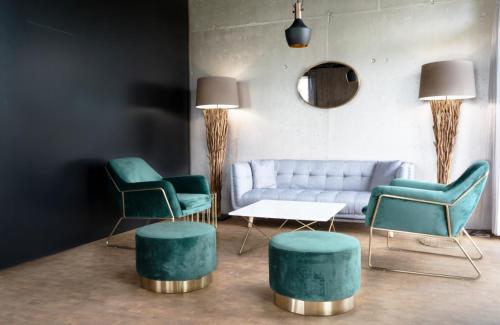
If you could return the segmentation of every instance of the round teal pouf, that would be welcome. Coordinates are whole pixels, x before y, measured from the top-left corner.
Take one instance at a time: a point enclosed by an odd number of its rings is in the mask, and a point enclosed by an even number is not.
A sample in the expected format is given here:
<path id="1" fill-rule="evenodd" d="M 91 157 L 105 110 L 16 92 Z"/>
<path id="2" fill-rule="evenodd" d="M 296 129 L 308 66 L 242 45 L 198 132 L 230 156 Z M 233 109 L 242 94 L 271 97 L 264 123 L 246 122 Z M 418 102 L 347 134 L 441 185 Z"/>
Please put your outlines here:
<path id="1" fill-rule="evenodd" d="M 150 225 L 140 228 L 136 231 L 136 268 L 141 280 L 141 287 L 159 293 L 183 293 L 203 288 L 209 285 L 212 279 L 211 275 L 216 267 L 216 232 L 213 226 L 203 223 L 179 221 L 181 222 L 163 222 Z"/>
<path id="2" fill-rule="evenodd" d="M 360 287 L 361 275 L 361 257 L 359 241 L 353 237 L 337 233 L 320 231 L 300 231 L 279 234 L 272 238 L 269 245 L 269 278 L 270 286 L 274 293 L 274 301 L 276 305 L 288 311 L 304 315 L 327 316 L 341 314 L 354 308 L 354 295 Z"/>

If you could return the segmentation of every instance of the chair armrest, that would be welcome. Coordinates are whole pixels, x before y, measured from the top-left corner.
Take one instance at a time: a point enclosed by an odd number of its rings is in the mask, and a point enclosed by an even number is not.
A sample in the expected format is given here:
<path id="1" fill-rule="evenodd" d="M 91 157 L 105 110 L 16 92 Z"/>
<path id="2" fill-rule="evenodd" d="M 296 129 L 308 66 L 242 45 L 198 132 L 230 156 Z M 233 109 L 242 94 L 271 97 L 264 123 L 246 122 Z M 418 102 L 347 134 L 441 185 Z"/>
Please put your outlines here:
<path id="1" fill-rule="evenodd" d="M 436 235 L 447 236 L 448 232 L 445 211 L 445 206 L 450 205 L 452 202 L 446 192 L 405 187 L 393 186 L 378 186 L 372 192 L 369 203 L 365 212 L 366 217 L 365 224 L 368 227 L 372 226 L 376 228 L 395 230 L 418 233 Z M 375 221 L 372 223 L 374 216 L 377 202 L 380 202 Z"/>
<path id="2" fill-rule="evenodd" d="M 365 210 L 365 225 L 370 226 L 372 217 L 379 197 L 381 196 L 390 197 L 394 199 L 399 199 L 405 201 L 411 201 L 425 204 L 442 205 L 452 204 L 451 200 L 442 191 L 438 191 L 405 187 L 386 185 L 383 186 L 378 186 L 372 190 L 372 193 L 368 205 Z"/>
<path id="3" fill-rule="evenodd" d="M 127 216 L 169 217 L 177 217 L 182 215 L 182 211 L 177 196 L 174 186 L 169 182 L 165 180 L 160 181 L 146 182 L 130 183 L 120 189 L 123 193 L 125 214 Z"/>
<path id="4" fill-rule="evenodd" d="M 445 204 L 451 204 L 452 200 L 442 191 L 433 190 L 417 188 L 406 187 L 386 185 L 381 186 L 377 186 L 372 192 L 372 198 L 373 196 L 377 197 L 381 195 L 388 196 L 395 196 L 407 199 L 408 200 L 412 200 L 429 201 L 434 203 Z"/>
<path id="5" fill-rule="evenodd" d="M 445 184 L 436 183 L 414 180 L 398 178 L 392 181 L 390 185 L 394 186 L 419 189 L 437 191 L 442 191 L 446 188 Z"/>
<path id="6" fill-rule="evenodd" d="M 167 178 L 165 180 L 171 183 L 174 187 L 176 192 L 181 193 L 206 194 L 210 194 L 210 189 L 207 181 L 205 177 L 201 175 L 192 175 L 188 176 L 184 176 Z"/>

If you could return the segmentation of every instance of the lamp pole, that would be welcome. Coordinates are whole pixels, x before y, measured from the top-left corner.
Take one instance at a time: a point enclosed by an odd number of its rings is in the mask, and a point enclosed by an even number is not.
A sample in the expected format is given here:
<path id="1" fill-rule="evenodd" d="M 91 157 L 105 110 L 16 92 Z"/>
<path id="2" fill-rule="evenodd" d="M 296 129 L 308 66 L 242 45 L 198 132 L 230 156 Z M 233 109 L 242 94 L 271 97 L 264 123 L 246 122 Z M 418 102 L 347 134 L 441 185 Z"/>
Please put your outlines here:
<path id="1" fill-rule="evenodd" d="M 433 128 L 437 161 L 437 180 L 439 183 L 446 184 L 448 183 L 452 160 L 453 152 L 455 144 L 462 100 L 447 100 L 433 100 L 430 102 L 433 119 Z"/>
<path id="2" fill-rule="evenodd" d="M 206 130 L 206 139 L 210 172 L 210 188 L 215 198 L 214 202 L 215 206 L 216 217 L 219 217 L 221 213 L 221 198 L 222 182 L 227 145 L 228 121 L 228 109 L 239 108 L 239 102 L 236 79 L 228 77 L 204 77 L 198 79 L 197 88 L 196 107 L 202 109 L 204 117 Z"/>
<path id="3" fill-rule="evenodd" d="M 208 157 L 210 172 L 210 188 L 212 193 L 215 193 L 216 197 L 215 199 L 216 205 L 215 210 L 218 218 L 220 216 L 221 208 L 221 200 L 222 180 L 225 157 L 226 157 L 228 122 L 228 109 L 205 109 L 203 112 L 206 129 L 206 138 L 208 153 Z"/>

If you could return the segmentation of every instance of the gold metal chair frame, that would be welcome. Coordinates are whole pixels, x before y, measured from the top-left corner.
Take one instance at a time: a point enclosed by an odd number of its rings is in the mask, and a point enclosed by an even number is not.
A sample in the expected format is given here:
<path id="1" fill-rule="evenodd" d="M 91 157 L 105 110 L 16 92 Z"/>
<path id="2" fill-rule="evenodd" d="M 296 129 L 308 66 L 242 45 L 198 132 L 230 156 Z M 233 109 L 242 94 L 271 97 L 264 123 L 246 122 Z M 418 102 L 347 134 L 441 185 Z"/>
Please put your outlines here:
<path id="1" fill-rule="evenodd" d="M 452 203 L 417 199 L 408 197 L 393 195 L 383 194 L 378 197 L 374 212 L 370 226 L 368 264 L 369 268 L 394 272 L 438 277 L 460 279 L 475 280 L 480 278 L 481 273 L 474 261 L 482 259 L 484 255 L 477 245 L 463 227 L 459 232 L 457 236 L 452 236 L 452 226 L 450 214 L 450 208 L 454 206 L 487 177 L 489 173 L 486 173 L 473 184 Z M 414 234 L 440 238 L 450 238 L 460 249 L 464 256 L 460 256 L 407 249 L 398 249 L 396 250 L 453 257 L 466 258 L 475 270 L 476 276 L 467 276 L 443 273 L 432 273 L 397 269 L 374 265 L 372 262 L 372 250 L 373 230 L 377 230 L 397 233 Z M 433 235 L 390 229 L 374 227 L 375 221 L 378 215 L 380 204 L 384 198 L 429 204 L 441 206 L 445 209 L 446 220 L 448 236 L 443 236 Z M 471 242 L 480 256 L 473 258 L 469 255 L 460 242 L 460 233 L 464 233 Z M 391 249 L 389 242 L 389 234 L 387 237 L 387 247 Z"/>
<path id="2" fill-rule="evenodd" d="M 173 223 L 176 220 L 166 193 L 164 189 L 158 187 L 130 190 L 121 190 L 106 167 L 105 169 L 107 174 L 111 180 L 114 186 L 121 196 L 121 205 L 122 215 L 112 229 L 106 240 L 106 246 L 109 247 L 130 249 L 134 249 L 133 247 L 117 245 L 110 245 L 110 241 L 121 222 L 126 219 L 135 220 L 145 220 L 147 225 L 152 220 L 166 220 L 170 219 Z M 139 217 L 128 217 L 125 213 L 125 193 L 136 192 L 145 192 L 147 191 L 161 191 L 169 212 L 172 217 L 153 217 L 149 216 Z M 211 224 L 217 229 L 217 218 L 215 212 L 217 208 L 216 203 L 214 204 L 207 210 L 190 215 L 179 217 L 176 219 L 185 219 L 182 221 L 205 222 Z M 212 203 L 217 201 L 214 193 L 212 193 Z"/>

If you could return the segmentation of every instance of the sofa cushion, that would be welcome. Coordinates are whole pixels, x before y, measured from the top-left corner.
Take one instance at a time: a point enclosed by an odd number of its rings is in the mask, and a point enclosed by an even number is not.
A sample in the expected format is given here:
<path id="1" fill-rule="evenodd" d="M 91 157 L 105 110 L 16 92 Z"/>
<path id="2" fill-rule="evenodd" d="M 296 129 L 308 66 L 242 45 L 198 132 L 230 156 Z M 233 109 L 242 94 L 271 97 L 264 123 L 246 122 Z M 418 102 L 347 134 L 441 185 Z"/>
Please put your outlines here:
<path id="1" fill-rule="evenodd" d="M 277 200 L 303 201 L 320 202 L 341 203 L 345 203 L 346 207 L 339 214 L 362 215 L 362 208 L 368 204 L 371 192 L 361 191 L 332 191 L 310 190 L 286 189 L 253 189 L 242 196 L 243 205 L 249 205 L 264 199 Z"/>
<path id="2" fill-rule="evenodd" d="M 390 184 L 393 179 L 395 178 L 398 171 L 402 164 L 402 161 L 380 161 L 375 164 L 375 166 L 370 183 L 370 190 L 378 186 L 382 185 L 386 185 Z"/>
<path id="3" fill-rule="evenodd" d="M 274 160 L 255 160 L 251 161 L 251 165 L 253 182 L 253 188 L 257 189 L 270 188 L 276 188 L 276 179 L 275 164 Z"/>

